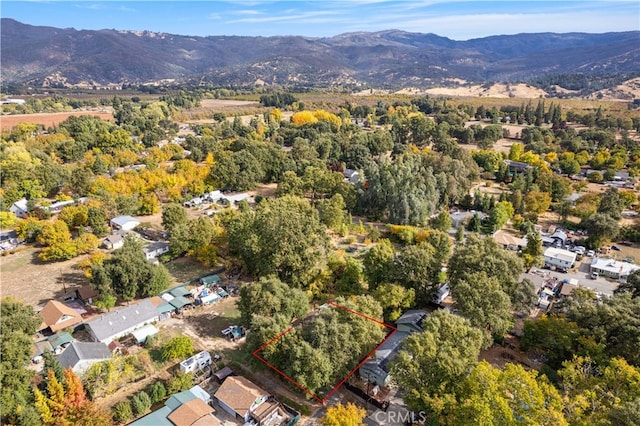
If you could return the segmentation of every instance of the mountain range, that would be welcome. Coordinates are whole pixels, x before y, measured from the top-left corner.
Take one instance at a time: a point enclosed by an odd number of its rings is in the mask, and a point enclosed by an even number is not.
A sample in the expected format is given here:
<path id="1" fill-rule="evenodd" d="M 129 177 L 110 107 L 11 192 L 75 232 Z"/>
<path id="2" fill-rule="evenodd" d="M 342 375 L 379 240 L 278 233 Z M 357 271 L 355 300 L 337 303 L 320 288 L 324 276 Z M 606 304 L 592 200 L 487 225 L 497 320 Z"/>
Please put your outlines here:
<path id="1" fill-rule="evenodd" d="M 112 84 L 142 84 L 161 81 L 204 82 L 220 86 L 273 85 L 316 86 L 346 85 L 380 87 L 427 87 L 459 80 L 476 83 L 530 81 L 549 75 L 578 74 L 592 76 L 619 74 L 631 76 L 640 74 L 640 31 L 597 34 L 583 33 L 541 33 L 494 36 L 464 41 L 456 41 L 433 34 L 413 33 L 396 30 L 348 33 L 326 38 L 314 38 L 299 36 L 258 37 L 240 36 L 219 36 L 199 37 L 143 31 L 81 30 L 28 25 L 4 17 L 0 23 L 0 53 L 2 81 L 6 84 L 28 84 L 38 86 L 102 86 Z"/>

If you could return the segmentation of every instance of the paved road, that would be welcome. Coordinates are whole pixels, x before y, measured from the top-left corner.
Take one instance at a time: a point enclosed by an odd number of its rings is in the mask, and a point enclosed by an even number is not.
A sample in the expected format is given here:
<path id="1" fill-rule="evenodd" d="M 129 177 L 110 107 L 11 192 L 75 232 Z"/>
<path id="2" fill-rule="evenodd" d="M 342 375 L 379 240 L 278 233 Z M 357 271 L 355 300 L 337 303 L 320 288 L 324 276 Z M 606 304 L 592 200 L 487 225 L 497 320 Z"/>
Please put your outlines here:
<path id="1" fill-rule="evenodd" d="M 566 279 L 577 279 L 581 286 L 592 289 L 597 293 L 601 293 L 608 296 L 613 295 L 613 291 L 619 286 L 617 282 L 608 280 L 602 277 L 595 279 L 590 279 L 589 268 L 591 259 L 585 257 L 581 264 L 571 270 L 567 273 L 560 273 L 543 269 L 535 269 L 536 273 L 525 273 L 521 275 L 521 279 L 527 278 L 534 282 L 536 289 L 540 288 L 544 283 L 544 279 L 550 277 L 557 277 L 561 280 Z M 548 274 L 544 278 L 542 274 Z"/>

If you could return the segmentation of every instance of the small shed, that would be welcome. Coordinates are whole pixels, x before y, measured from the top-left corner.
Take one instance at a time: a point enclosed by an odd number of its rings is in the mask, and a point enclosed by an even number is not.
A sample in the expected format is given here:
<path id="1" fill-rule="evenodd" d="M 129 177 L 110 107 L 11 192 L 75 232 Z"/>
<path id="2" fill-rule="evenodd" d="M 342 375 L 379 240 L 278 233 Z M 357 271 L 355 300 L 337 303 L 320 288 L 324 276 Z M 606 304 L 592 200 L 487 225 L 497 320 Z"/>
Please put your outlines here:
<path id="1" fill-rule="evenodd" d="M 221 281 L 220 277 L 216 274 L 212 274 L 204 277 L 201 277 L 199 280 L 201 284 L 207 287 L 211 287 L 210 286 L 215 284 L 219 284 Z"/>
<path id="2" fill-rule="evenodd" d="M 147 337 L 157 334 L 159 330 L 152 324 L 148 324 L 131 332 L 138 344 L 142 344 L 146 341 Z"/>
<path id="3" fill-rule="evenodd" d="M 227 377 L 234 375 L 234 374 L 233 370 L 229 367 L 227 366 L 214 373 L 214 377 L 218 383 L 222 383 Z"/>
<path id="4" fill-rule="evenodd" d="M 174 297 L 184 297 L 191 296 L 191 292 L 181 285 L 180 287 L 176 287 L 169 290 L 168 293 L 172 295 Z"/>
<path id="5" fill-rule="evenodd" d="M 175 297 L 169 301 L 170 304 L 175 307 L 176 310 L 179 311 L 185 307 L 193 304 L 193 302 L 182 296 L 177 296 L 179 297 Z"/>

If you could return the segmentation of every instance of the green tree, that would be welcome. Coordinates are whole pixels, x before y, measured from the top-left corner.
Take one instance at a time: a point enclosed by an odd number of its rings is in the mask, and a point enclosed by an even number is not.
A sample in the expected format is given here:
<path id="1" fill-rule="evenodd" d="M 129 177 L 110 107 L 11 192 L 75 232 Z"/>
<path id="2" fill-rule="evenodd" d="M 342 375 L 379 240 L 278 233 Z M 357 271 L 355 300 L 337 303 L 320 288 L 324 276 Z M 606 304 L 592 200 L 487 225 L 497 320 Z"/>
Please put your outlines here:
<path id="1" fill-rule="evenodd" d="M 527 243 L 525 247 L 522 251 L 524 263 L 527 268 L 541 265 L 542 261 L 542 256 L 543 252 L 542 247 L 542 239 L 540 233 L 536 232 L 531 232 L 527 234 Z"/>
<path id="2" fill-rule="evenodd" d="M 477 272 L 484 272 L 490 278 L 495 278 L 504 292 L 512 299 L 518 290 L 518 279 L 524 267 L 522 261 L 516 254 L 501 247 L 490 237 L 482 237 L 476 234 L 469 234 L 463 244 L 457 245 L 451 258 L 448 263 L 447 274 L 451 283 L 466 279 L 469 274 Z"/>
<path id="3" fill-rule="evenodd" d="M 588 231 L 588 242 L 589 246 L 596 248 L 600 247 L 608 241 L 611 241 L 616 239 L 619 233 L 619 226 L 617 221 L 608 214 L 601 213 L 597 213 L 581 221 L 581 226 Z"/>
<path id="4" fill-rule="evenodd" d="M 20 424 L 23 409 L 31 412 L 35 410 L 34 401 L 34 396 L 31 385 L 34 372 L 26 368 L 32 355 L 33 335 L 42 320 L 35 313 L 32 307 L 10 297 L 0 298 L 0 315 L 2 319 L 0 338 L 0 394 L 1 418 L 3 424 Z"/>
<path id="5" fill-rule="evenodd" d="M 263 278 L 259 281 L 243 287 L 240 290 L 240 298 L 237 304 L 244 323 L 253 328 L 253 320 L 255 316 L 272 317 L 276 315 L 283 315 L 288 323 L 295 318 L 302 318 L 307 314 L 309 307 L 309 300 L 306 292 L 299 289 L 291 288 L 275 277 L 268 278 Z"/>
<path id="6" fill-rule="evenodd" d="M 403 311 L 413 306 L 415 298 L 415 289 L 409 289 L 397 284 L 381 284 L 372 292 L 372 296 L 380 303 L 384 310 L 384 317 L 386 321 L 394 322 L 401 316 Z"/>
<path id="7" fill-rule="evenodd" d="M 391 270 L 395 254 L 394 248 L 390 240 L 386 239 L 380 239 L 377 244 L 372 247 L 364 256 L 363 260 L 364 272 L 365 277 L 369 285 L 369 290 L 374 291 L 380 284 L 391 281 Z"/>
<path id="8" fill-rule="evenodd" d="M 484 348 L 489 347 L 493 342 L 493 337 L 501 337 L 509 330 L 513 323 L 512 319 L 510 298 L 503 290 L 501 284 L 496 277 L 489 277 L 485 271 L 480 272 L 470 272 L 462 279 L 451 280 L 450 284 L 451 294 L 456 307 L 464 317 L 468 318 L 471 324 L 484 331 Z"/>
<path id="9" fill-rule="evenodd" d="M 532 212 L 536 214 L 540 214 L 548 210 L 550 206 L 552 201 L 551 197 L 548 193 L 544 192 L 536 191 L 531 191 L 526 195 L 524 200 L 527 211 Z"/>
<path id="10" fill-rule="evenodd" d="M 477 362 L 482 342 L 482 333 L 463 318 L 438 309 L 423 321 L 424 332 L 412 334 L 406 338 L 402 345 L 402 349 L 395 358 L 391 368 L 393 377 L 399 387 L 405 390 L 404 400 L 410 408 L 436 414 L 441 414 L 451 409 L 460 382 Z"/>
<path id="11" fill-rule="evenodd" d="M 346 217 L 346 205 L 341 194 L 336 194 L 329 199 L 318 200 L 316 205 L 319 215 L 320 222 L 329 228 L 335 230 L 345 223 Z"/>
<path id="12" fill-rule="evenodd" d="M 187 223 L 187 216 L 186 211 L 181 205 L 177 204 L 168 204 L 163 207 L 162 214 L 162 224 L 166 231 L 171 234 L 176 227 Z"/>
<path id="13" fill-rule="evenodd" d="M 228 233 L 229 249 L 231 253 L 237 255 L 246 271 L 258 277 L 268 276 L 274 274 L 284 281 L 299 286 L 306 284 L 311 270 L 325 259 L 328 240 L 324 226 L 320 223 L 317 211 L 311 207 L 307 201 L 294 197 L 286 196 L 277 199 L 265 200 L 256 207 L 255 212 L 245 212 L 235 218 L 229 226 Z"/>
<path id="14" fill-rule="evenodd" d="M 430 225 L 432 228 L 440 230 L 444 232 L 448 232 L 452 225 L 451 218 L 449 213 L 446 209 L 442 209 L 436 217 L 430 220 Z"/>
<path id="15" fill-rule="evenodd" d="M 598 213 L 606 214 L 610 216 L 614 219 L 620 219 L 622 211 L 624 207 L 624 203 L 620 196 L 618 189 L 614 187 L 611 187 L 606 190 L 601 199 L 598 208 Z"/>
<path id="16" fill-rule="evenodd" d="M 193 386 L 193 382 L 194 378 L 192 374 L 179 372 L 173 376 L 169 379 L 166 386 L 167 394 L 172 395 L 179 392 L 189 389 Z"/>
<path id="17" fill-rule="evenodd" d="M 95 236 L 99 237 L 103 237 L 107 235 L 108 230 L 106 224 L 106 216 L 103 209 L 93 206 L 89 206 L 87 214 L 87 225 L 91 227 L 91 231 Z"/>
<path id="18" fill-rule="evenodd" d="M 525 370 L 522 366 L 509 363 L 501 370 L 490 365 L 484 360 L 474 367 L 469 376 L 464 379 L 459 397 L 459 407 L 455 412 L 452 420 L 453 424 L 465 425 L 478 424 L 542 424 L 569 425 L 563 413 L 563 401 L 558 391 L 548 382 L 544 376 L 538 376 L 537 372 Z"/>
<path id="19" fill-rule="evenodd" d="M 172 361 L 187 358 L 192 355 L 195 351 L 193 344 L 193 342 L 190 337 L 182 335 L 183 336 L 177 336 L 173 338 L 162 347 L 162 359 L 166 361 Z"/>
<path id="20" fill-rule="evenodd" d="M 489 217 L 489 222 L 492 233 L 502 228 L 514 214 L 514 209 L 510 202 L 506 201 L 499 201 L 490 212 Z"/>

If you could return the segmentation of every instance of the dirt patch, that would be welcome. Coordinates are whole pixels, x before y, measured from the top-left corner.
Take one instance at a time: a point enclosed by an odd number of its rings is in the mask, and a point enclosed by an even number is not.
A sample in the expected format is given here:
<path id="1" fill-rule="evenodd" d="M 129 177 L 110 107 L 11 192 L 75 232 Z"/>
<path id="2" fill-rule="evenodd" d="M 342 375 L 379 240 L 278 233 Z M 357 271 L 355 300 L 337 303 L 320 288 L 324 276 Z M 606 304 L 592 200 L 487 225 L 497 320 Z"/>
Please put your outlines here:
<path id="1" fill-rule="evenodd" d="M 72 112 L 56 113 L 22 114 L 14 115 L 4 115 L 0 116 L 0 131 L 9 130 L 20 123 L 31 123 L 43 125 L 46 128 L 55 126 L 67 119 L 70 116 L 83 116 L 81 115 L 98 116 L 100 119 L 113 121 L 113 115 L 111 112 L 99 111 L 70 111 Z"/>
<path id="2" fill-rule="evenodd" d="M 205 99 L 201 101 L 201 107 L 203 108 L 218 109 L 223 110 L 236 107 L 259 106 L 261 103 L 253 101 L 232 100 L 210 99 Z"/>
<path id="3" fill-rule="evenodd" d="M 73 294 L 77 288 L 90 282 L 75 265 L 87 256 L 81 256 L 67 261 L 50 263 L 41 262 L 38 258 L 39 248 L 31 246 L 10 255 L 0 257 L 0 283 L 3 297 L 12 296 L 23 301 L 27 304 L 34 306 L 43 305 L 51 299 L 63 299 L 66 294 Z"/>
<path id="4" fill-rule="evenodd" d="M 443 87 L 431 88 L 424 91 L 428 95 L 437 95 L 463 97 L 475 96 L 479 97 L 510 98 L 536 98 L 549 96 L 546 91 L 526 84 L 510 84 L 498 83 L 490 86 L 484 85 L 470 85 L 458 87 Z"/>
<path id="5" fill-rule="evenodd" d="M 514 336 L 508 335 L 502 344 L 495 344 L 489 348 L 481 352 L 479 356 L 479 360 L 483 360 L 498 368 L 503 369 L 507 363 L 518 364 L 522 365 L 525 369 L 532 370 L 539 370 L 542 365 L 540 362 L 530 359 L 526 353 L 520 349 L 519 339 Z"/>

